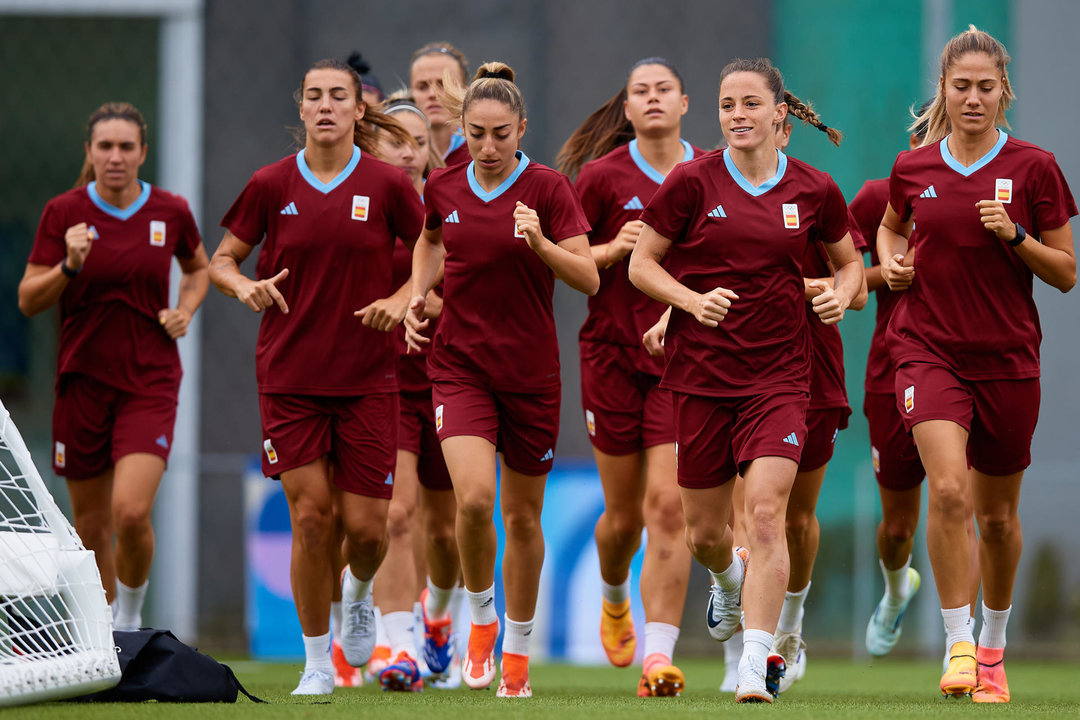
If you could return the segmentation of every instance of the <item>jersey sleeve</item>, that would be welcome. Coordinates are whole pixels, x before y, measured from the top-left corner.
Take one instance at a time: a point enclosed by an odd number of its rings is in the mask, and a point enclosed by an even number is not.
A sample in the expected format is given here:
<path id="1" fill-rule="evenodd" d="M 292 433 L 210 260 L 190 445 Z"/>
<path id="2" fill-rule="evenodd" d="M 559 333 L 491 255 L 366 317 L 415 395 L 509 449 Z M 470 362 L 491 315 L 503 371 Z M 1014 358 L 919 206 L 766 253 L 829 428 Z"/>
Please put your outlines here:
<path id="1" fill-rule="evenodd" d="M 849 211 L 843 195 L 834 180 L 828 176 L 821 211 L 821 218 L 820 229 L 817 234 L 817 240 L 828 243 L 833 243 L 842 239 L 849 230 Z"/>
<path id="2" fill-rule="evenodd" d="M 869 248 L 864 234 L 853 214 L 849 205 L 848 212 L 848 232 L 850 233 L 855 249 L 860 253 L 868 252 Z"/>
<path id="3" fill-rule="evenodd" d="M 201 236 L 194 218 L 186 201 L 181 198 L 180 202 L 181 206 L 179 223 L 181 228 L 180 239 L 174 251 L 174 255 L 180 259 L 191 259 L 202 242 Z"/>
<path id="4" fill-rule="evenodd" d="M 1063 226 L 1078 213 L 1072 193 L 1064 176 L 1053 155 L 1048 155 L 1044 170 L 1039 175 L 1032 198 L 1032 214 L 1036 227 L 1032 229 L 1037 236 L 1041 231 L 1055 229 Z"/>
<path id="5" fill-rule="evenodd" d="M 588 234 L 591 228 L 583 210 L 581 202 L 570 181 L 565 175 L 559 174 L 548 190 L 545 197 L 545 216 L 540 218 L 542 227 L 546 231 L 546 235 L 552 242 L 557 243 L 574 236 Z"/>
<path id="6" fill-rule="evenodd" d="M 405 174 L 402 170 L 395 179 L 395 200 L 389 220 L 391 230 L 395 236 L 401 238 L 409 245 L 419 237 L 424 225 L 424 208 L 416 191 Z"/>
<path id="7" fill-rule="evenodd" d="M 674 243 L 682 237 L 689 226 L 695 204 L 690 185 L 689 178 L 681 165 L 677 165 L 669 174 L 642 212 L 641 220 L 661 235 Z"/>
<path id="8" fill-rule="evenodd" d="M 604 213 L 608 205 L 604 190 L 601 174 L 593 169 L 591 164 L 585 164 L 578 176 L 575 188 L 579 197 L 584 215 L 591 228 L 594 230 L 602 224 Z M 594 232 L 590 232 L 590 242 L 596 241 Z"/>
<path id="9" fill-rule="evenodd" d="M 862 252 L 870 252 L 873 245 L 876 241 L 877 230 L 884 214 L 884 209 L 875 200 L 869 182 L 862 186 L 849 206 L 852 219 L 853 227 L 857 227 L 863 241 Z"/>
<path id="10" fill-rule="evenodd" d="M 901 167 L 904 152 L 900 152 L 895 160 L 889 179 L 889 204 L 897 214 L 901 222 L 907 222 L 910 218 L 913 210 L 907 190 L 907 183 L 901 178 Z"/>
<path id="11" fill-rule="evenodd" d="M 269 201 L 268 195 L 269 187 L 263 178 L 261 171 L 256 171 L 232 206 L 221 221 L 221 225 L 242 241 L 250 245 L 255 245 L 261 242 L 266 233 Z"/>
<path id="12" fill-rule="evenodd" d="M 27 263 L 39 265 L 53 266 L 65 258 L 67 253 L 66 243 L 64 239 L 67 228 L 66 219 L 57 202 L 54 198 L 48 202 L 41 216 L 29 258 Z"/>

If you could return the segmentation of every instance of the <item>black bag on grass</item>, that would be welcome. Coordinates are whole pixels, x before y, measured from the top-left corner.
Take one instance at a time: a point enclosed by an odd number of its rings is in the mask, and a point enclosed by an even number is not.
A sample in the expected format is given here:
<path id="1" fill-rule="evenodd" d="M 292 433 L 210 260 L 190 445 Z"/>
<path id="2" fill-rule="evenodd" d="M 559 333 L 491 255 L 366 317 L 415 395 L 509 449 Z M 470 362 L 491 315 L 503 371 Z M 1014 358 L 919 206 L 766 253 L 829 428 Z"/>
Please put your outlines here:
<path id="1" fill-rule="evenodd" d="M 81 702 L 139 702 L 153 700 L 164 702 L 236 702 L 238 691 L 258 703 L 266 702 L 246 692 L 229 667 L 179 641 L 169 630 L 143 629 L 136 631 L 114 631 L 113 636 L 118 652 L 122 675 L 119 684 L 113 688 L 72 699 Z"/>

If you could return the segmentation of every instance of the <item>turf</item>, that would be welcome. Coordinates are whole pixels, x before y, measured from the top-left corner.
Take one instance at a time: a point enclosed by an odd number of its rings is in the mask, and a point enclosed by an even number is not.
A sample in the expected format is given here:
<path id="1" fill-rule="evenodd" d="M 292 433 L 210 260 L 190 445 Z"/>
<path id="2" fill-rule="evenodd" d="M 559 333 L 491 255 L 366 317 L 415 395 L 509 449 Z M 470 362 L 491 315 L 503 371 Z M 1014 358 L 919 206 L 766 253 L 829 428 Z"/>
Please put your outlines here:
<path id="1" fill-rule="evenodd" d="M 740 706 L 718 690 L 723 665 L 713 660 L 687 660 L 680 665 L 687 675 L 687 692 L 678 699 L 639 699 L 633 696 L 638 674 L 631 669 L 538 665 L 531 670 L 532 700 L 497 700 L 492 691 L 426 691 L 420 694 L 387 694 L 371 686 L 336 691 L 330 699 L 294 698 L 289 695 L 299 678 L 300 665 L 238 661 L 230 663 L 248 690 L 271 703 L 256 706 L 241 696 L 236 705 L 106 704 L 90 706 L 58 703 L 3 710 L 3 720 L 140 720 L 259 718 L 265 720 L 283 718 L 352 719 L 370 717 L 382 720 L 423 717 L 476 720 L 512 720 L 516 718 L 697 718 L 762 713 L 785 718 L 948 718 L 986 717 L 986 713 L 1023 717 L 1080 717 L 1080 664 L 1009 662 L 1008 671 L 1013 698 L 1010 705 L 991 707 L 940 698 L 936 689 L 940 666 L 930 662 L 880 661 L 874 664 L 812 659 L 806 677 L 770 707 Z"/>

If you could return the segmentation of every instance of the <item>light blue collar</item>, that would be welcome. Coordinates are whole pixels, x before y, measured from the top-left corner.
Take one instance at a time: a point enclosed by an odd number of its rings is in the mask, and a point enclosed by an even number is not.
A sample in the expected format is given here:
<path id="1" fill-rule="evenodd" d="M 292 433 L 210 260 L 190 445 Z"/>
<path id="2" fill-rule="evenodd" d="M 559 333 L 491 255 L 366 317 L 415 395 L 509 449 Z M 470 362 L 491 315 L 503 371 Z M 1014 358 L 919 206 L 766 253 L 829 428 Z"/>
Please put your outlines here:
<path id="1" fill-rule="evenodd" d="M 723 152 L 723 156 L 726 168 L 734 181 L 751 196 L 758 197 L 766 193 L 778 184 L 783 178 L 785 174 L 788 160 L 786 155 L 777 148 L 778 164 L 776 174 L 756 187 L 749 182 L 738 169 L 730 156 L 729 149 L 725 148 Z"/>
<path id="2" fill-rule="evenodd" d="M 334 178 L 328 183 L 324 183 L 317 179 L 307 164 L 305 158 L 305 149 L 296 154 L 296 160 L 299 171 L 307 183 L 323 194 L 327 194 L 337 187 L 349 177 L 361 159 L 361 149 L 354 145 L 351 157 L 345 168 Z"/>
<path id="3" fill-rule="evenodd" d="M 947 141 L 951 134 L 942 139 L 939 144 L 940 151 L 943 161 L 951 168 L 963 176 L 968 177 L 984 167 L 996 157 L 1008 139 L 1007 133 L 999 129 L 999 138 L 993 147 L 982 157 L 969 167 L 965 167 L 953 157 L 948 147 Z"/>
<path id="4" fill-rule="evenodd" d="M 658 184 L 662 184 L 665 178 L 662 174 L 650 165 L 649 165 L 640 152 L 637 138 L 629 142 L 629 153 L 632 159 L 637 166 L 645 175 Z M 682 162 L 693 159 L 694 151 L 692 146 L 687 141 L 680 139 L 684 149 L 684 156 Z"/>
<path id="5" fill-rule="evenodd" d="M 87 186 L 87 193 L 92 202 L 101 210 L 111 216 L 123 221 L 129 219 L 143 207 L 150 197 L 151 191 L 151 185 L 139 179 L 141 193 L 131 205 L 124 209 L 117 208 L 104 200 L 96 190 L 96 182 L 90 182 Z"/>
<path id="6" fill-rule="evenodd" d="M 490 202 L 498 197 L 510 188 L 530 163 L 530 159 L 519 149 L 515 154 L 519 161 L 515 169 L 500 185 L 490 192 L 484 191 L 475 177 L 475 161 L 470 161 L 466 172 L 469 185 L 473 193 L 484 202 Z"/>
<path id="7" fill-rule="evenodd" d="M 466 143 L 466 139 L 460 131 L 451 136 L 451 140 L 447 150 L 442 156 L 444 160 L 452 153 Z"/>

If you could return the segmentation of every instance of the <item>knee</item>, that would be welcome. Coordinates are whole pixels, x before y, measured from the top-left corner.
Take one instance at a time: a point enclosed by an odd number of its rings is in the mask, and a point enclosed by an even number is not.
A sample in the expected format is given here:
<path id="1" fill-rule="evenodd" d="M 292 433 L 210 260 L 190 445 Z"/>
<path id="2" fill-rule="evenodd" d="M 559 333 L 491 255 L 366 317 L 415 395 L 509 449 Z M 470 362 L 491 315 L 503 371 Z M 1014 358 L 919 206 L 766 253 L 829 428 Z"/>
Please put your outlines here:
<path id="1" fill-rule="evenodd" d="M 693 554 L 697 556 L 706 555 L 710 553 L 723 543 L 727 526 L 721 523 L 707 523 L 709 524 L 692 525 L 688 524 L 685 529 L 687 544 Z"/>
<path id="2" fill-rule="evenodd" d="M 464 493 L 458 498 L 458 515 L 465 524 L 472 525 L 487 524 L 492 522 L 495 500 L 494 494 L 484 491 Z"/>
<path id="3" fill-rule="evenodd" d="M 752 506 L 747 505 L 745 522 L 748 536 L 753 547 L 777 545 L 785 535 L 786 520 L 783 507 L 779 503 L 769 502 L 759 502 Z"/>
<path id="4" fill-rule="evenodd" d="M 931 511 L 952 518 L 964 518 L 971 514 L 972 510 L 970 492 L 966 478 L 950 478 L 940 480 L 932 485 L 929 499 Z"/>
<path id="5" fill-rule="evenodd" d="M 408 508 L 403 505 L 392 502 L 389 507 L 387 517 L 387 532 L 392 539 L 396 539 L 409 535 L 411 530 L 412 516 Z"/>
<path id="6" fill-rule="evenodd" d="M 1019 520 L 1017 514 L 1007 512 L 988 513 L 980 514 L 978 518 L 979 536 L 984 543 L 993 544 L 1004 542 L 1009 539 L 1019 526 Z"/>
<path id="7" fill-rule="evenodd" d="M 916 526 L 917 518 L 912 518 L 902 517 L 900 518 L 887 518 L 882 521 L 882 535 L 887 543 L 898 546 L 907 544 L 913 539 Z"/>
<path id="8" fill-rule="evenodd" d="M 151 521 L 151 509 L 132 505 L 122 505 L 115 508 L 113 512 L 113 527 L 116 534 L 121 537 L 143 534 L 152 530 Z"/>
<path id="9" fill-rule="evenodd" d="M 646 506 L 649 519 L 648 525 L 650 536 L 657 535 L 672 537 L 677 536 L 684 531 L 685 523 L 681 499 L 677 493 L 658 493 L 658 494 L 646 496 Z"/>
<path id="10" fill-rule="evenodd" d="M 804 542 L 812 532 L 816 525 L 816 518 L 814 513 L 796 509 L 788 508 L 785 523 L 785 531 L 788 542 L 798 544 Z"/>
<path id="11" fill-rule="evenodd" d="M 629 509 L 619 511 L 605 510 L 604 515 L 606 522 L 612 533 L 617 538 L 623 540 L 640 537 L 644 524 L 641 514 Z"/>
<path id="12" fill-rule="evenodd" d="M 333 533 L 333 518 L 329 510 L 323 512 L 311 506 L 311 508 L 298 508 L 294 510 L 293 526 L 294 540 L 298 540 L 302 546 L 312 551 L 324 548 L 331 540 Z"/>
<path id="13" fill-rule="evenodd" d="M 542 537 L 542 531 L 539 511 L 531 506 L 504 509 L 503 519 L 506 535 L 520 541 L 527 541 L 537 537 Z"/>

